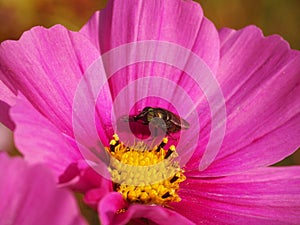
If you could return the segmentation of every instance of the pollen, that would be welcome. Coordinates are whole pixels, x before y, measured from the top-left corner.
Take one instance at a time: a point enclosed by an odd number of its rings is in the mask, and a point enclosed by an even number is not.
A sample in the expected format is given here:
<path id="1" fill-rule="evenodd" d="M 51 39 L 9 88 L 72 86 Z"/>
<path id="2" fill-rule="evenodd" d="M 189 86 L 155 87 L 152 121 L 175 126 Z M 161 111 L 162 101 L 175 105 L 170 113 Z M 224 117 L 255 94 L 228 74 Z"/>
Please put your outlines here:
<path id="1" fill-rule="evenodd" d="M 172 202 L 178 202 L 181 200 L 178 194 L 180 183 L 184 181 L 186 178 L 183 173 L 184 173 L 176 159 L 178 155 L 175 146 L 171 145 L 168 149 L 164 149 L 168 142 L 168 138 L 163 138 L 160 144 L 150 149 L 144 142 L 138 142 L 131 146 L 127 146 L 119 140 L 118 135 L 114 134 L 109 147 L 106 147 L 106 151 L 111 155 L 109 169 L 112 178 L 114 190 L 122 194 L 123 198 L 130 203 L 165 205 Z"/>

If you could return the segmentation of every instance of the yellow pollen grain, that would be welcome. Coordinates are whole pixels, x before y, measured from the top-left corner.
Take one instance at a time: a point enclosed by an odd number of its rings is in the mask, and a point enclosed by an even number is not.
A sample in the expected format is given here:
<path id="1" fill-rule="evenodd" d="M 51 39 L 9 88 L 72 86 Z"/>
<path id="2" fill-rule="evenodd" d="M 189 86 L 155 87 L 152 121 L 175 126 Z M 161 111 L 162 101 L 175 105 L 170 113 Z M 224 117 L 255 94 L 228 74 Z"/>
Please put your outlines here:
<path id="1" fill-rule="evenodd" d="M 177 156 L 175 145 L 171 145 L 166 151 L 163 147 L 167 144 L 168 140 L 167 138 L 163 138 L 161 144 L 149 150 L 144 143 L 140 142 L 131 147 L 125 146 L 124 143 L 120 142 L 117 134 L 115 134 L 110 142 L 110 148 L 105 148 L 111 155 L 109 168 L 114 186 L 114 190 L 122 194 L 123 198 L 127 201 L 131 203 L 166 205 L 171 202 L 177 202 L 181 200 L 177 193 L 179 189 L 179 184 L 186 179 L 181 168 L 175 159 Z"/>
<path id="2" fill-rule="evenodd" d="M 110 143 L 110 145 L 115 145 L 116 143 L 116 141 L 115 140 L 111 140 Z"/>
<path id="3" fill-rule="evenodd" d="M 169 149 L 172 151 L 175 151 L 176 149 L 174 145 L 171 145 Z"/>

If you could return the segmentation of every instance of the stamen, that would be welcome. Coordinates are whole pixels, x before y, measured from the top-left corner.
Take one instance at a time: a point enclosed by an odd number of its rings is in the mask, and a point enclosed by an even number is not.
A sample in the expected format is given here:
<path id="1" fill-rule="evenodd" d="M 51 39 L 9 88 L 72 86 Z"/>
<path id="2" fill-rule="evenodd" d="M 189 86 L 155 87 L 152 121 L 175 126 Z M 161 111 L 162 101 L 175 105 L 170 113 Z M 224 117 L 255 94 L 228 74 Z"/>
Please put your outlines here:
<path id="1" fill-rule="evenodd" d="M 113 152 L 115 151 L 116 141 L 115 140 L 111 140 L 110 143 L 110 151 Z"/>
<path id="2" fill-rule="evenodd" d="M 165 199 L 166 198 L 170 197 L 171 196 L 169 192 L 166 193 L 161 197 Z"/>
<path id="3" fill-rule="evenodd" d="M 170 146 L 170 147 L 166 154 L 164 158 L 166 159 L 176 150 L 174 145 Z"/>
<path id="4" fill-rule="evenodd" d="M 170 181 L 170 183 L 174 183 L 177 179 L 178 181 L 179 176 L 177 176 L 176 173 Z"/>
<path id="5" fill-rule="evenodd" d="M 115 145 L 118 145 L 119 143 L 119 138 L 117 134 L 114 134 L 113 137 L 116 143 Z"/>
<path id="6" fill-rule="evenodd" d="M 177 156 L 175 145 L 170 146 L 167 152 L 164 148 L 169 140 L 165 137 L 160 144 L 152 149 L 149 149 L 143 142 L 139 142 L 132 146 L 125 146 L 119 139 L 118 135 L 115 134 L 110 142 L 110 147 L 105 149 L 112 155 L 110 162 L 109 169 L 113 182 L 113 186 L 114 190 L 120 192 L 125 200 L 131 203 L 154 204 L 161 205 L 165 205 L 171 202 L 177 202 L 181 200 L 177 193 L 179 189 L 179 184 L 186 179 L 178 163 L 174 160 Z"/>
<path id="7" fill-rule="evenodd" d="M 163 138 L 162 142 L 160 144 L 157 148 L 156 151 L 158 152 L 167 144 L 168 140 L 166 137 L 164 138 Z"/>

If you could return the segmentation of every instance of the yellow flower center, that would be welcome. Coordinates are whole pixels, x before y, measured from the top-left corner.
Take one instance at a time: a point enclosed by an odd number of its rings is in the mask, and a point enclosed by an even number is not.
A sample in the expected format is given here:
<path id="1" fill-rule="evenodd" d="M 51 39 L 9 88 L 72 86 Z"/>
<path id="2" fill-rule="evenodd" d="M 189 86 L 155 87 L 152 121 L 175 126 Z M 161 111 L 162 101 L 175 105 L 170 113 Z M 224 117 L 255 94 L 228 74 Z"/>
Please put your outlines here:
<path id="1" fill-rule="evenodd" d="M 130 147 L 125 145 L 120 141 L 118 136 L 115 134 L 110 142 L 110 147 L 105 148 L 111 156 L 109 168 L 114 186 L 114 190 L 122 194 L 123 198 L 130 203 L 165 205 L 171 202 L 178 202 L 181 200 L 177 193 L 179 189 L 179 184 L 187 178 L 183 175 L 183 171 L 180 167 L 178 162 L 174 160 L 177 156 L 176 150 L 174 145 L 170 146 L 168 150 L 164 150 L 164 146 L 168 143 L 168 139 L 164 137 L 160 144 L 149 149 L 144 142 L 139 142 Z"/>

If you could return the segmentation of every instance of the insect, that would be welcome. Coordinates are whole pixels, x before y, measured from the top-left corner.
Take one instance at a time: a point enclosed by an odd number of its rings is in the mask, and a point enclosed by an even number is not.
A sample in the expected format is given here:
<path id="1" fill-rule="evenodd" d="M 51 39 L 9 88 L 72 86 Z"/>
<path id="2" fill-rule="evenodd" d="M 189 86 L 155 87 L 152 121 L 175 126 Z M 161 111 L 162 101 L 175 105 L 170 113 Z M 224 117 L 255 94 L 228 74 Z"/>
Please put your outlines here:
<path id="1" fill-rule="evenodd" d="M 146 107 L 138 114 L 139 115 L 133 116 L 133 121 L 141 123 L 147 125 L 154 119 L 154 127 L 159 128 L 166 132 L 169 136 L 170 134 L 171 133 L 176 133 L 183 129 L 187 129 L 191 126 L 190 125 L 187 121 L 183 119 L 179 116 L 173 113 L 172 112 L 162 108 L 158 108 Z M 155 120 L 155 118 L 160 118 L 158 119 Z"/>

